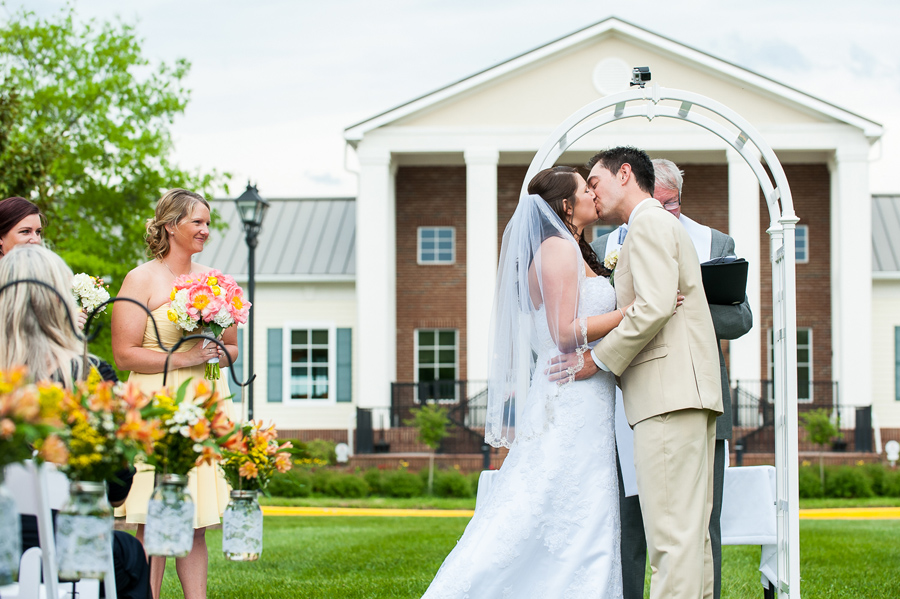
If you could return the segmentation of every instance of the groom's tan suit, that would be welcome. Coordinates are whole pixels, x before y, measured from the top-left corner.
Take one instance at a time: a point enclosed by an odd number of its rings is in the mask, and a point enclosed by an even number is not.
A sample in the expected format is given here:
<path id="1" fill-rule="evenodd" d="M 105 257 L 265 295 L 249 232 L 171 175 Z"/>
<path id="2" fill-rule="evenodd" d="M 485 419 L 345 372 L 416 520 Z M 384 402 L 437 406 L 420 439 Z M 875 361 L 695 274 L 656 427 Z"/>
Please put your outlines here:
<path id="1" fill-rule="evenodd" d="M 634 431 L 634 458 L 651 566 L 651 599 L 674 598 L 697 599 L 713 596 L 712 556 L 708 536 L 709 517 L 712 507 L 713 461 L 715 442 L 715 419 L 723 410 L 717 341 L 703 287 L 699 262 L 691 239 L 679 221 L 664 210 L 657 200 L 648 200 L 635 207 L 614 274 L 617 304 L 624 307 L 634 301 L 623 321 L 595 346 L 594 355 L 620 379 L 626 415 Z M 676 289 L 686 298 L 675 311 Z"/>

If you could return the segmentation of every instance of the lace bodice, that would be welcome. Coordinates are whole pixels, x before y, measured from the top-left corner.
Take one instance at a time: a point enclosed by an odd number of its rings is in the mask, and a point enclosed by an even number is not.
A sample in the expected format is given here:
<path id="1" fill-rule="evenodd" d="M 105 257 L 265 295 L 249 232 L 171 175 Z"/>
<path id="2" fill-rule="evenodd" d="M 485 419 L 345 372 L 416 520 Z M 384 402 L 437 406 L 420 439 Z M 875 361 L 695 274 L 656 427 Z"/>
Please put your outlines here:
<path id="1" fill-rule="evenodd" d="M 600 276 L 596 277 L 582 277 L 580 284 L 578 317 L 585 317 L 603 314 L 616 309 L 616 296 L 614 288 L 610 284 L 607 278 Z M 541 347 L 545 349 L 545 353 L 552 353 L 555 348 L 555 344 L 549 330 L 544 306 L 534 313 L 536 328 Z M 596 340 L 589 345 L 596 345 Z"/>

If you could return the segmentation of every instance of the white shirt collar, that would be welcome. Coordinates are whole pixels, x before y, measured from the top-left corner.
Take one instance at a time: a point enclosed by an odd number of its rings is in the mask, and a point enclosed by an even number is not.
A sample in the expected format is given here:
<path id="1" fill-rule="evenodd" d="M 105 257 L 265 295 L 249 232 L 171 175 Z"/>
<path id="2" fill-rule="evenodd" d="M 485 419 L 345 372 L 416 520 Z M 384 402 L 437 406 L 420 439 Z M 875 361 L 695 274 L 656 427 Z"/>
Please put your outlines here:
<path id="1" fill-rule="evenodd" d="M 653 197 L 648 197 L 637 205 L 635 207 L 632 211 L 629 216 L 628 222 L 626 223 L 626 227 L 630 227 L 634 216 L 640 206 L 649 201 L 655 201 Z"/>

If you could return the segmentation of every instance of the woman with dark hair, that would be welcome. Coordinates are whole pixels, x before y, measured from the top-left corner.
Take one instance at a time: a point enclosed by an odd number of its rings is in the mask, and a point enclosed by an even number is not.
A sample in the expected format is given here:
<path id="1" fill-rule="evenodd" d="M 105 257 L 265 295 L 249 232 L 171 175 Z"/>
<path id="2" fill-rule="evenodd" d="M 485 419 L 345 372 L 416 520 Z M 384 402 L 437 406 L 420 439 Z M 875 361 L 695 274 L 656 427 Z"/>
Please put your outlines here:
<path id="1" fill-rule="evenodd" d="M 588 380 L 573 383 L 576 367 L 563 384 L 550 383 L 545 372 L 551 358 L 573 352 L 590 361 L 589 345 L 617 326 L 623 318 L 605 270 L 583 238 L 584 228 L 598 219 L 594 195 L 575 168 L 557 167 L 541 171 L 531 180 L 503 236 L 491 328 L 491 346 L 485 438 L 490 445 L 508 447 L 510 452 L 485 493 L 481 493 L 476 511 L 465 532 L 440 569 L 424 597 L 428 599 L 475 597 L 566 597 L 616 599 L 623 597 L 619 549 L 618 483 L 615 464 L 614 379 L 610 373 L 600 373 Z"/>
<path id="2" fill-rule="evenodd" d="M 43 232 L 43 215 L 35 204 L 22 197 L 11 197 L 0 201 L 0 256 L 7 254 L 18 244 L 41 244 Z"/>

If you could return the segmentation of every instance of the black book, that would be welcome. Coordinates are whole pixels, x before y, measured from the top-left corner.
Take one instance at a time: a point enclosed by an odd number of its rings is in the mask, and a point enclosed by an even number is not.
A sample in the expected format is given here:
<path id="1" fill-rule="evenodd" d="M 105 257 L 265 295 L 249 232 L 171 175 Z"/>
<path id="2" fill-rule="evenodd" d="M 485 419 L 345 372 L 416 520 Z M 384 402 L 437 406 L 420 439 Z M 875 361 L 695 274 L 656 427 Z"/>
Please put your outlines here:
<path id="1" fill-rule="evenodd" d="M 724 305 L 733 305 L 742 303 L 745 297 L 749 263 L 745 259 L 729 256 L 714 259 L 701 264 L 702 278 L 707 298 L 709 304 Z"/>

